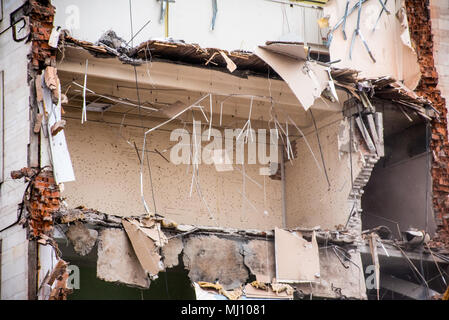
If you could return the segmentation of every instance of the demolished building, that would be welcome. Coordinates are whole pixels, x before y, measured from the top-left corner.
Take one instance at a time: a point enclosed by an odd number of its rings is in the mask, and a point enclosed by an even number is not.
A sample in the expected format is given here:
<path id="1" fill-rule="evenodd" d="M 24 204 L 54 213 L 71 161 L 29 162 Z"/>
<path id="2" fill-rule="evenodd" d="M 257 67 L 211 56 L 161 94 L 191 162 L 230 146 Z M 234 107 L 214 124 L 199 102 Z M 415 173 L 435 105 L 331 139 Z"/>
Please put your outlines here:
<path id="1" fill-rule="evenodd" d="M 262 9 L 248 14 L 245 24 L 234 25 L 235 4 L 212 1 L 212 16 L 198 5 L 197 22 L 185 26 L 186 1 L 153 1 L 147 8 L 119 7 L 112 11 L 119 21 L 114 28 L 94 22 L 95 10 L 60 1 L 4 1 L 0 39 L 1 143 L 0 210 L 1 299 L 133 298 L 228 299 L 447 299 L 449 263 L 449 218 L 448 137 L 444 56 L 446 36 L 442 29 L 449 7 L 436 1 L 247 1 Z M 271 19 L 260 29 L 248 26 L 273 13 L 280 12 L 283 19 Z"/>

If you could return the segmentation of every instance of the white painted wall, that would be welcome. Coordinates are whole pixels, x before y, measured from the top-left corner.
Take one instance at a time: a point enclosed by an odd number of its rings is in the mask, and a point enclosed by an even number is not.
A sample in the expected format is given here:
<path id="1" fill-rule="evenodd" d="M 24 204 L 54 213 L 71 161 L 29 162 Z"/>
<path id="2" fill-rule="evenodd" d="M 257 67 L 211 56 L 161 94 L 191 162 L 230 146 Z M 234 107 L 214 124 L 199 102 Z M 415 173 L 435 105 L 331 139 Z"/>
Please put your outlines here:
<path id="1" fill-rule="evenodd" d="M 169 6 L 169 37 L 182 40 L 191 43 L 197 43 L 203 47 L 215 47 L 230 50 L 253 50 L 256 45 L 264 43 L 268 40 L 277 40 L 291 33 L 296 41 L 306 41 L 310 43 L 321 43 L 321 36 L 316 20 L 321 17 L 322 10 L 308 7 L 294 6 L 263 0 L 218 0 L 218 11 L 214 30 L 211 30 L 212 0 L 177 0 Z M 56 6 L 55 24 L 70 30 L 73 36 L 80 39 L 95 42 L 105 31 L 112 29 L 120 36 L 127 40 L 131 39 L 130 9 L 128 0 L 103 1 L 97 0 L 55 0 L 51 2 Z M 134 34 L 149 20 L 151 21 L 134 40 L 135 45 L 152 38 L 165 38 L 165 32 L 164 23 L 160 23 L 160 3 L 156 0 L 131 0 Z"/>
<path id="2" fill-rule="evenodd" d="M 27 166 L 27 146 L 29 142 L 30 131 L 29 114 L 29 88 L 27 84 L 27 55 L 30 51 L 30 45 L 23 42 L 17 43 L 13 41 L 11 30 L 0 36 L 0 70 L 4 70 L 4 164 L 5 180 L 0 185 L 0 230 L 17 220 L 17 205 L 21 202 L 25 187 L 23 180 L 11 180 L 10 172 Z M 1 274 L 1 300 L 8 299 L 27 299 L 28 259 L 28 242 L 26 238 L 26 231 L 19 224 L 0 233 L 2 241 Z M 14 1 L 3 1 L 4 9 L 4 19 L 0 23 L 0 30 L 3 30 L 9 26 L 9 13 L 21 6 L 24 1 Z"/>

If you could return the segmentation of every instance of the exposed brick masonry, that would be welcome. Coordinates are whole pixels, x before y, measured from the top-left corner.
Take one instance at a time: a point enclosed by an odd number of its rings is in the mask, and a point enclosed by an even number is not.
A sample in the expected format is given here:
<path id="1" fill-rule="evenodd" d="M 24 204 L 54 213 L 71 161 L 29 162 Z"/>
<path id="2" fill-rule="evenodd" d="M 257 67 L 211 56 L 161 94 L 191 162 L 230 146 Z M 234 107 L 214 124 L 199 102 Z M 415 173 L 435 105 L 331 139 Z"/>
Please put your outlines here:
<path id="1" fill-rule="evenodd" d="M 431 141 L 430 146 L 433 157 L 431 168 L 432 182 L 432 202 L 436 221 L 438 228 L 438 236 L 436 240 L 449 245 L 449 173 L 448 169 L 449 157 L 449 149 L 446 114 L 447 115 L 446 102 L 437 88 L 438 82 L 438 75 L 435 65 L 433 53 L 433 37 L 430 16 L 429 1 L 405 0 L 411 36 L 415 44 L 422 75 L 420 82 L 415 91 L 420 95 L 425 97 L 431 101 L 434 108 L 440 112 L 440 119 L 434 119 L 431 123 Z"/>

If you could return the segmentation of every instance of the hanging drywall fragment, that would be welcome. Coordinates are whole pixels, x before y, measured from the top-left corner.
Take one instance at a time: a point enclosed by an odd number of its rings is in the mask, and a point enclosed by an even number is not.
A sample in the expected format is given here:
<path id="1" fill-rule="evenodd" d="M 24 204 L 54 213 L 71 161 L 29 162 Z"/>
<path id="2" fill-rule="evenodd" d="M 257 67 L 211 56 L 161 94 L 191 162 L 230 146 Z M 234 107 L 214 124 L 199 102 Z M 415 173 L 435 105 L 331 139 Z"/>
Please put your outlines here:
<path id="1" fill-rule="evenodd" d="M 147 236 L 154 241 L 155 245 L 159 247 L 163 247 L 164 245 L 168 243 L 168 240 L 164 233 L 161 229 L 159 223 L 156 223 L 150 227 L 146 226 L 148 223 L 147 221 L 146 224 L 143 224 L 134 219 L 130 219 L 129 222 L 131 223 Z"/>
<path id="2" fill-rule="evenodd" d="M 58 25 L 58 27 L 54 28 L 56 27 L 53 28 L 48 41 L 49 46 L 53 48 L 57 48 L 58 46 L 59 39 L 61 31 L 61 29 Z"/>
<path id="3" fill-rule="evenodd" d="M 74 181 L 75 177 L 71 160 L 67 145 L 66 139 L 63 131 L 59 131 L 56 135 L 48 134 L 48 138 L 50 147 L 51 161 L 52 161 L 54 177 L 57 185 L 64 182 Z M 49 69 L 49 75 L 47 75 L 47 69 L 42 80 L 43 98 L 43 109 L 49 115 L 46 124 L 46 130 L 51 133 L 51 129 L 54 124 L 61 120 L 61 109 L 60 98 L 58 104 L 54 104 L 52 100 L 52 93 L 50 88 L 46 84 L 45 79 L 47 79 L 50 86 L 57 82 L 58 86 L 58 92 L 60 93 L 60 83 L 52 78 L 54 78 L 53 69 Z"/>
<path id="4" fill-rule="evenodd" d="M 289 55 L 276 53 L 273 52 L 261 47 L 256 47 L 255 54 L 273 68 L 286 82 L 301 104 L 304 109 L 308 110 L 326 87 L 329 80 L 325 67 L 312 62 L 308 62 L 290 57 Z M 303 46 L 293 45 L 297 50 L 299 46 L 303 50 Z"/>
<path id="5" fill-rule="evenodd" d="M 148 237 L 145 233 L 141 231 L 139 227 L 132 223 L 124 219 L 123 218 L 122 223 L 127 234 L 138 259 L 143 269 L 148 273 L 153 276 L 157 275 L 161 269 L 160 261 L 161 257 L 158 253 L 158 248 L 155 244 L 153 240 Z"/>
<path id="6" fill-rule="evenodd" d="M 221 56 L 222 56 L 225 61 L 227 65 L 227 68 L 231 73 L 237 69 L 237 67 L 235 63 L 222 51 L 220 51 Z"/>
<path id="7" fill-rule="evenodd" d="M 97 271 L 97 277 L 102 280 L 110 282 L 119 282 L 138 287 L 144 288 L 148 288 L 150 284 L 150 281 L 146 273 L 139 262 L 127 236 L 123 230 L 110 228 L 111 229 L 105 229 L 100 232 L 98 248 Z"/>
<path id="8" fill-rule="evenodd" d="M 315 282 L 319 281 L 320 269 L 320 263 L 319 258 L 318 245 L 316 240 L 315 233 L 313 233 L 311 242 L 305 240 L 299 232 L 289 232 L 275 227 L 275 250 L 276 272 L 276 278 L 278 282 L 292 283 L 311 282 Z"/>

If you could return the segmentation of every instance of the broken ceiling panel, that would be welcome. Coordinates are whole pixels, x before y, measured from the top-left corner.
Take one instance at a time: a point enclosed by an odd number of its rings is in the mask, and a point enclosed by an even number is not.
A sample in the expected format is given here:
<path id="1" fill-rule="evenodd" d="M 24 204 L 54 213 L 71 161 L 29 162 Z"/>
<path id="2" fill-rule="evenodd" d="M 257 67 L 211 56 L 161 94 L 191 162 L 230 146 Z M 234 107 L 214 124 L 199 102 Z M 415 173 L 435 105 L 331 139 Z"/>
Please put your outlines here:
<path id="1" fill-rule="evenodd" d="M 102 230 L 100 234 L 98 248 L 97 271 L 97 277 L 105 281 L 112 282 L 120 282 L 132 286 L 144 288 L 149 288 L 150 281 L 144 270 L 140 264 L 127 236 L 123 230 L 111 228 Z"/>
<path id="2" fill-rule="evenodd" d="M 275 247 L 276 269 L 276 278 L 278 282 L 300 283 L 301 282 L 315 282 L 319 280 L 320 274 L 320 267 L 318 247 L 316 240 L 315 233 L 313 233 L 311 242 L 305 240 L 299 232 L 291 232 L 276 228 L 275 231 Z"/>
<path id="3" fill-rule="evenodd" d="M 189 237 L 185 242 L 183 260 L 185 268 L 189 270 L 189 276 L 192 282 L 205 281 L 214 283 L 218 280 L 225 290 L 230 290 L 238 287 L 248 279 L 248 272 L 244 265 L 240 242 L 226 239 L 219 238 L 215 236 Z"/>
<path id="4" fill-rule="evenodd" d="M 244 255 L 244 264 L 248 267 L 252 274 L 256 276 L 257 281 L 264 283 L 271 283 L 275 275 L 274 250 L 274 245 L 272 241 L 256 240 L 252 240 L 247 243 L 243 245 Z"/>
<path id="5" fill-rule="evenodd" d="M 305 110 L 307 110 L 313 105 L 315 100 L 320 97 L 322 92 L 326 87 L 329 80 L 328 74 L 325 67 L 310 61 L 299 60 L 299 58 L 292 58 L 288 55 L 275 53 L 261 47 L 257 47 L 254 53 L 274 69 L 289 86 Z M 291 51 L 300 45 L 291 44 Z M 303 49 L 303 46 L 299 46 Z"/>

